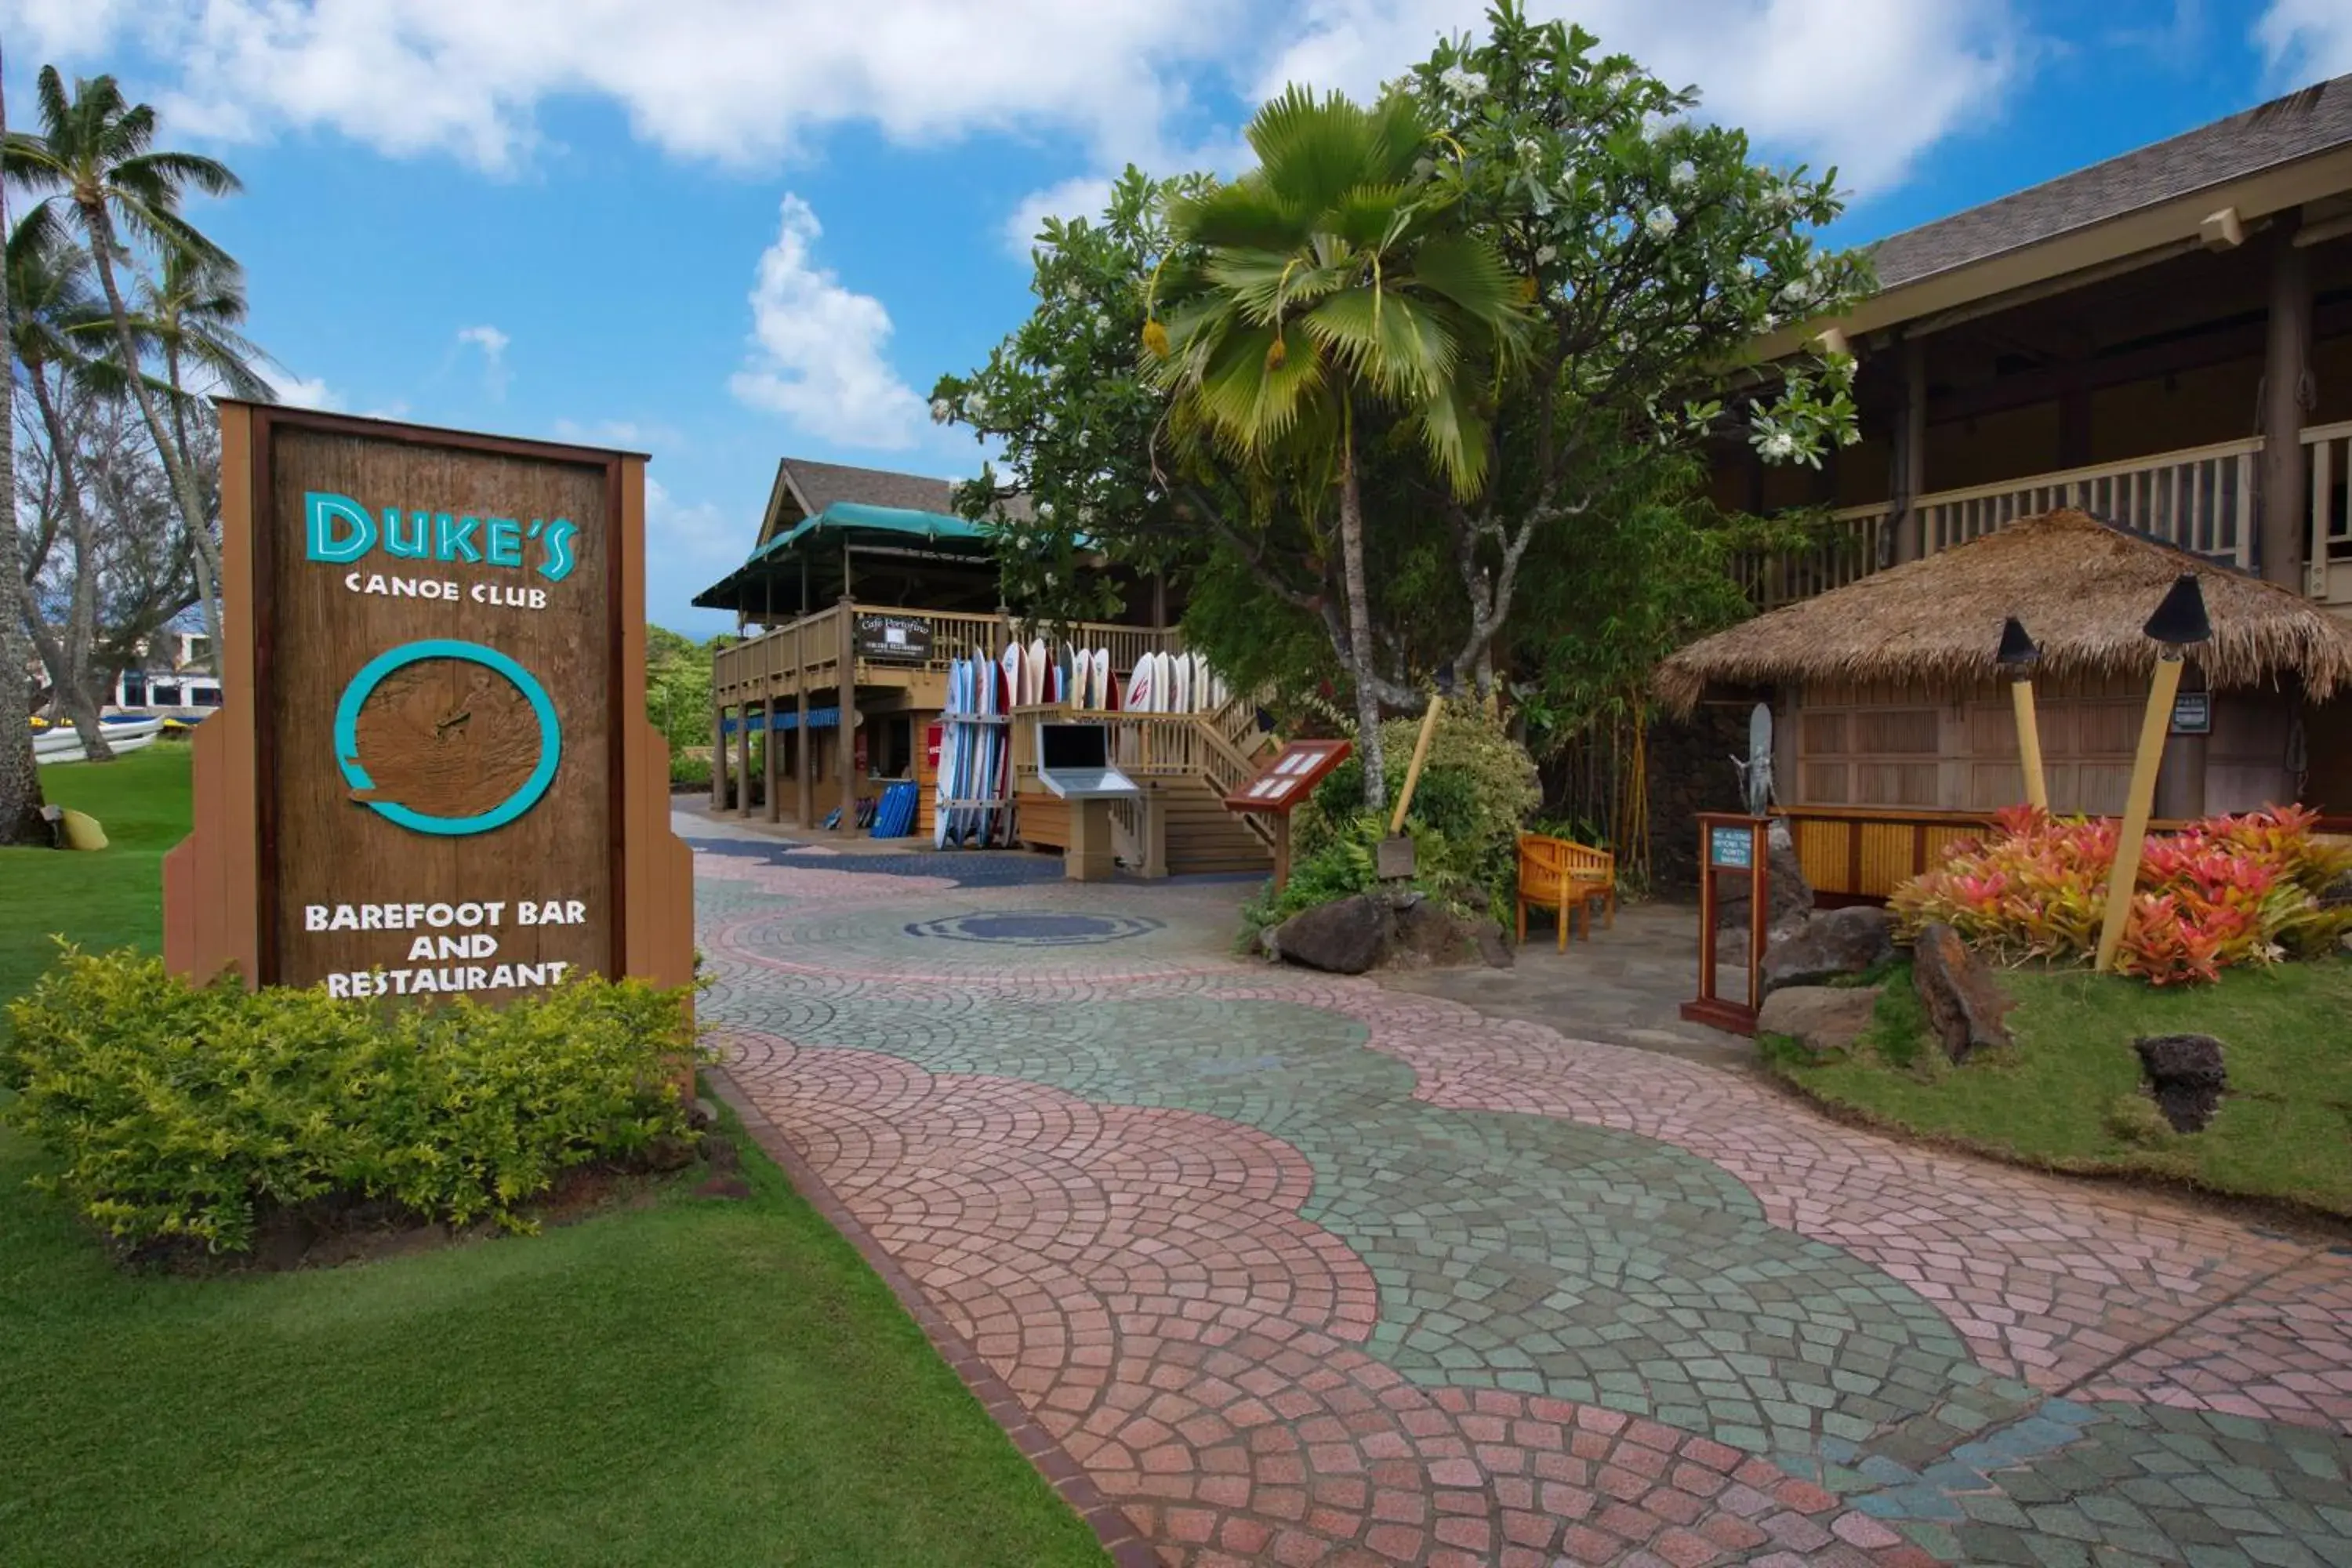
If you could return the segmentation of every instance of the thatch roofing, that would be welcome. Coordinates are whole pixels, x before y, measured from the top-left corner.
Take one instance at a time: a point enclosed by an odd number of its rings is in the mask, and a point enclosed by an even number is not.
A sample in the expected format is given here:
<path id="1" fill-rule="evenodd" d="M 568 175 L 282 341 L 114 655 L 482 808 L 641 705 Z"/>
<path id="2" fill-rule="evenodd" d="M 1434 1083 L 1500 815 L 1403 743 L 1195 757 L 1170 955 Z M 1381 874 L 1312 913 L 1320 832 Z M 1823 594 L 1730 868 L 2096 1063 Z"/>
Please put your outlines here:
<path id="1" fill-rule="evenodd" d="M 2042 650 L 2036 678 L 2052 680 L 2149 673 L 2158 652 L 2141 628 L 2175 578 L 2185 571 L 2198 574 L 2213 630 L 2211 641 L 2189 652 L 2213 689 L 2278 684 L 2294 675 L 2315 700 L 2352 684 L 2352 626 L 2294 594 L 2140 535 L 2116 530 L 2077 510 L 2060 510 L 2013 522 L 1997 532 L 1754 618 L 1685 648 L 1664 661 L 1654 674 L 1653 691 L 1668 708 L 1687 714 L 1708 685 L 1893 682 L 1955 692 L 1995 679 L 1994 657 L 2005 617 L 2018 616 Z"/>

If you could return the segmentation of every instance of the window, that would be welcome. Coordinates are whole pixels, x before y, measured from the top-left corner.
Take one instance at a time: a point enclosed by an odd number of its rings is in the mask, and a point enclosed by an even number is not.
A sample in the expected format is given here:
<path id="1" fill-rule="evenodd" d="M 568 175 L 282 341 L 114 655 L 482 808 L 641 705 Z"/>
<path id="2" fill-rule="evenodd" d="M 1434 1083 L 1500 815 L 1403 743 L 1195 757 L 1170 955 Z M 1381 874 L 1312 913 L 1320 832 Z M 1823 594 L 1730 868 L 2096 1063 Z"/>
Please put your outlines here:
<path id="1" fill-rule="evenodd" d="M 202 686 L 191 688 L 190 700 L 192 705 L 200 708 L 219 708 L 222 704 L 222 694 L 219 687 Z"/>
<path id="2" fill-rule="evenodd" d="M 179 684 L 158 682 L 152 688 L 150 700 L 154 707 L 176 707 L 182 705 L 182 689 Z"/>
<path id="3" fill-rule="evenodd" d="M 142 671 L 130 671 L 121 675 L 120 684 L 120 705 L 128 708 L 144 707 L 149 700 L 146 674 Z"/>

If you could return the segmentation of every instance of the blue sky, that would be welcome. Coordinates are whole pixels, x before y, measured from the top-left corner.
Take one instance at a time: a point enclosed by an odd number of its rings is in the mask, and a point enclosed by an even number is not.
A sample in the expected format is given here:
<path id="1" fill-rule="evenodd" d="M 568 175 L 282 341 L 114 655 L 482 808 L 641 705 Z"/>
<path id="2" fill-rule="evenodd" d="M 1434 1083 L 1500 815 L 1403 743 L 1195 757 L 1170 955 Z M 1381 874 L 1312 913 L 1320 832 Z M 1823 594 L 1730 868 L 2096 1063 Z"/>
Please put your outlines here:
<path id="1" fill-rule="evenodd" d="M 222 155 L 244 176 L 246 195 L 204 208 L 199 221 L 248 268 L 255 338 L 275 354 L 289 397 L 353 411 L 652 452 L 652 618 L 700 636 L 730 624 L 687 603 L 748 548 L 780 454 L 959 476 L 978 466 L 971 439 L 930 426 L 922 406 L 939 373 L 971 368 L 1025 312 L 1028 261 L 1015 237 L 1037 212 L 1083 209 L 1107 173 L 1130 158 L 1159 173 L 1233 165 L 1235 132 L 1258 99 L 1288 79 L 1365 91 L 1420 57 L 1439 31 L 1475 25 L 1478 0 L 871 0 L 860 7 L 779 0 L 1 0 L 11 111 L 23 122 L 33 68 L 113 72 L 165 114 L 166 141 Z M 1839 165 L 1854 202 L 1836 237 L 1851 243 L 1897 230 L 2244 108 L 2300 82 L 2352 69 L 2352 0 L 1536 0 L 1531 10 L 1570 14 L 1671 80 L 1697 82 L 1713 114 L 1744 125 L 1772 157 Z"/>

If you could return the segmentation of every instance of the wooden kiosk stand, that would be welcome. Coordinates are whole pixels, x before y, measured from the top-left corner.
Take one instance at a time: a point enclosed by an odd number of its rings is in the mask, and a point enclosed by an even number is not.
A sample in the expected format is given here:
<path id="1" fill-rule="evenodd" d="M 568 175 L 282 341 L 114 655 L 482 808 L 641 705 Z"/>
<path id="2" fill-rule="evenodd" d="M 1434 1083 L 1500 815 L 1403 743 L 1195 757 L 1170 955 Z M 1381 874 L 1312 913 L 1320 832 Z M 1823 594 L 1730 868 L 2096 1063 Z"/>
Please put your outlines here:
<path id="1" fill-rule="evenodd" d="M 1343 740 L 1301 740 L 1282 746 L 1261 771 L 1222 802 L 1229 812 L 1257 814 L 1269 819 L 1275 857 L 1274 889 L 1279 892 L 1286 884 L 1290 860 L 1289 823 L 1291 811 L 1312 793 L 1315 786 L 1351 753 L 1352 742 Z"/>
<path id="2" fill-rule="evenodd" d="M 1098 722 L 1044 722 L 1037 725 L 1039 752 L 1037 779 L 1046 791 L 1068 803 L 1069 835 L 1064 860 L 1066 879 L 1082 881 L 1108 881 L 1117 875 L 1110 805 L 1115 801 L 1141 801 L 1142 790 L 1108 761 L 1108 726 Z"/>
<path id="3" fill-rule="evenodd" d="M 1678 1008 L 1682 1018 L 1741 1035 L 1754 1035 L 1760 1005 L 1760 963 L 1766 938 L 1769 900 L 1769 818 L 1702 813 L 1697 818 L 1701 836 L 1700 968 L 1698 997 Z M 1748 885 L 1749 914 L 1747 986 L 1743 1001 L 1734 1002 L 1717 995 L 1717 889 L 1724 873 L 1745 874 Z"/>

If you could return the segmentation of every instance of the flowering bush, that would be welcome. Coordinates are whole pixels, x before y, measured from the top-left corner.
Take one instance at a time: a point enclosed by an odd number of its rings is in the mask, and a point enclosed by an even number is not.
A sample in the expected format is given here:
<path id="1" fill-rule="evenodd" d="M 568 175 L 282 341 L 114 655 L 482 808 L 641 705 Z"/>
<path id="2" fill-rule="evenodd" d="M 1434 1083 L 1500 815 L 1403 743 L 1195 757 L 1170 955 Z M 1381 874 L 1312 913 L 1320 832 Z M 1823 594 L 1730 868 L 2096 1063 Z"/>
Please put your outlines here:
<path id="1" fill-rule="evenodd" d="M 2158 984 L 2215 980 L 2223 967 L 2274 962 L 2289 952 L 2317 952 L 2352 924 L 2352 908 L 2323 909 L 2318 893 L 2352 867 L 2352 847 L 2318 837 L 2312 810 L 2289 806 L 2196 822 L 2179 833 L 2146 839 L 2118 966 Z M 2021 805 L 1998 813 L 1992 835 L 1953 840 L 1941 864 L 1898 888 L 1889 901 L 1908 934 L 1933 921 L 1949 922 L 1967 942 L 2010 958 L 2074 963 L 2095 953 L 2119 833 L 2113 821 L 2061 818 Z"/>

